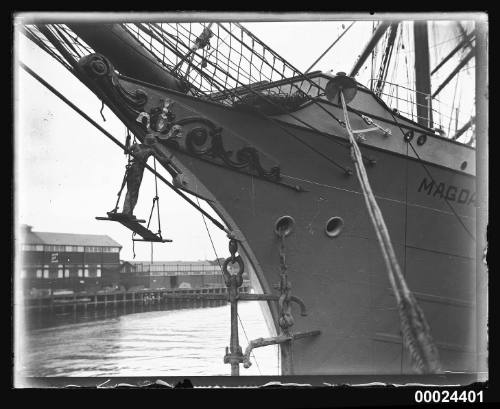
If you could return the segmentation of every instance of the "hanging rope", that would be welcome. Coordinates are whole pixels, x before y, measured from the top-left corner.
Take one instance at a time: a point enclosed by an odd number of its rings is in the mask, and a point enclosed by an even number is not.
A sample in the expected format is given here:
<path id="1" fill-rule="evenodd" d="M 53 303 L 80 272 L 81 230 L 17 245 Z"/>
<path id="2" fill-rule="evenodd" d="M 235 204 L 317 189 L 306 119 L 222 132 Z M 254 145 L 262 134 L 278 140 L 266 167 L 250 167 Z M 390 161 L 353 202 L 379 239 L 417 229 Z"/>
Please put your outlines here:
<path id="1" fill-rule="evenodd" d="M 101 105 L 100 114 L 104 122 L 106 121 L 106 119 L 103 113 L 104 107 L 105 107 L 104 102 L 105 101 L 101 100 Z"/>
<path id="2" fill-rule="evenodd" d="M 126 140 L 124 150 L 124 154 L 128 155 L 127 158 L 127 164 L 125 168 L 125 171 L 121 186 L 117 195 L 117 200 L 114 209 L 110 212 L 115 213 L 118 211 L 119 206 L 119 202 L 124 188 L 126 184 L 126 181 L 127 177 L 131 164 L 130 146 L 131 136 L 130 132 L 128 128 L 126 128 Z M 135 134 L 134 136 L 134 141 L 135 139 Z"/>
<path id="3" fill-rule="evenodd" d="M 110 212 L 115 213 L 118 211 L 119 206 L 119 202 L 124 188 L 126 184 L 126 181 L 127 177 L 131 164 L 131 159 L 129 154 L 127 164 L 125 167 L 125 171 L 121 186 L 118 193 L 117 194 L 117 200 L 114 209 Z"/>
<path id="4" fill-rule="evenodd" d="M 161 224 L 159 204 L 158 184 L 156 175 L 157 171 L 156 166 L 156 158 L 153 158 L 154 162 L 155 180 L 154 178 L 155 184 L 155 198 L 154 196 L 150 214 L 148 220 L 147 227 L 145 227 L 149 230 L 151 223 L 154 210 L 156 205 L 157 212 L 158 228 L 157 236 L 162 240 L 161 228 Z M 133 232 L 132 237 L 132 242 L 134 254 L 135 259 L 135 242 L 134 237 L 136 236 L 136 232 Z M 154 248 L 153 242 L 151 242 L 151 263 L 153 263 L 154 257 L 153 252 Z M 122 187 L 123 190 L 123 184 Z"/>
<path id="5" fill-rule="evenodd" d="M 131 135 L 129 130 L 127 126 L 126 129 L 126 139 L 124 153 L 125 154 L 127 155 L 131 145 Z M 134 136 L 134 142 L 135 140 L 135 134 Z"/>
<path id="6" fill-rule="evenodd" d="M 157 233 L 160 238 L 162 238 L 161 231 L 161 222 L 160 215 L 159 202 L 158 187 L 158 183 L 156 173 L 157 173 L 156 164 L 156 159 L 154 156 L 153 160 L 155 173 L 155 180 L 154 178 L 155 184 L 155 196 L 153 200 L 153 208 L 155 203 L 156 203 L 157 212 L 158 228 L 158 233 Z"/>
<path id="7" fill-rule="evenodd" d="M 89 116 L 80 109 L 73 103 L 37 74 L 23 63 L 19 61 L 19 64 L 25 71 L 59 98 L 105 135 L 108 138 L 122 149 L 134 156 L 119 140 L 112 135 Z M 161 181 L 167 185 L 177 194 L 203 214 L 215 225 L 224 232 L 229 233 L 228 229 L 224 227 L 221 223 L 198 206 L 187 196 L 179 189 L 166 179 L 160 174 L 154 171 L 155 170 L 146 163 L 145 168 L 156 175 Z M 135 141 L 135 134 L 134 139 Z"/>
<path id="8" fill-rule="evenodd" d="M 132 246 L 133 254 L 133 258 L 134 260 L 136 256 L 135 249 L 135 242 L 134 238 L 136 234 L 134 231 L 132 234 Z"/>
<path id="9" fill-rule="evenodd" d="M 361 154 L 350 125 L 347 108 L 342 90 L 340 94 L 346 126 L 351 144 L 351 153 L 371 221 L 372 221 L 388 272 L 390 283 L 397 301 L 404 343 L 409 350 L 414 365 L 419 373 L 435 373 L 441 370 L 438 352 L 431 335 L 430 328 L 420 307 L 409 289 L 399 266 L 384 219 L 373 193 L 362 161 Z"/>

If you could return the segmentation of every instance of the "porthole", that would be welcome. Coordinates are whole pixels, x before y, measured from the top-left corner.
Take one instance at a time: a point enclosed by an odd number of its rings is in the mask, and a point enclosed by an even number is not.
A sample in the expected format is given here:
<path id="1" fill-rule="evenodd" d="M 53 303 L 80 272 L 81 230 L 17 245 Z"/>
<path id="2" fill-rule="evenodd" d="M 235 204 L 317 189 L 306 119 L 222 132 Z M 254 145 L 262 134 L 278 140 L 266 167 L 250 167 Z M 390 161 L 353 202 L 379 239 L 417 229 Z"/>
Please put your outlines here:
<path id="1" fill-rule="evenodd" d="M 294 224 L 295 224 L 295 220 L 290 216 L 286 215 L 279 218 L 278 218 L 275 224 L 275 233 L 278 235 L 288 236 L 293 230 Z"/>
<path id="2" fill-rule="evenodd" d="M 420 147 L 421 146 L 426 142 L 427 138 L 428 137 L 424 134 L 422 134 L 418 137 L 417 142 L 417 143 Z"/>
<path id="3" fill-rule="evenodd" d="M 344 223 L 342 218 L 340 217 L 331 217 L 327 222 L 325 228 L 325 233 L 330 237 L 336 237 L 340 235 L 343 229 Z"/>
<path id="4" fill-rule="evenodd" d="M 467 161 L 463 161 L 465 162 L 462 162 L 461 167 L 460 165 L 461 170 L 465 170 L 468 164 Z"/>

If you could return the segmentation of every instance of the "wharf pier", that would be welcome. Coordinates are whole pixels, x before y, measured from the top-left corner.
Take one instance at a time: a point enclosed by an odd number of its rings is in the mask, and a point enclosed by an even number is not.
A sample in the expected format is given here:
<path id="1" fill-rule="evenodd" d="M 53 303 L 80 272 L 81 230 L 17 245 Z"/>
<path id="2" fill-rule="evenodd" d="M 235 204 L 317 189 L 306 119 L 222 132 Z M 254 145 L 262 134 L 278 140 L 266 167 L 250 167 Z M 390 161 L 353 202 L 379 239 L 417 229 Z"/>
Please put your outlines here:
<path id="1" fill-rule="evenodd" d="M 71 294 L 58 294 L 39 296 L 25 296 L 23 304 L 26 311 L 48 311 L 56 313 L 71 311 L 86 311 L 90 309 L 114 309 L 131 305 L 168 305 L 171 309 L 175 309 L 177 305 L 181 308 L 201 308 L 225 305 L 229 301 L 223 296 L 228 294 L 227 287 L 220 287 L 187 289 L 142 289 L 131 291 L 117 291 Z M 240 289 L 240 293 L 249 293 L 250 285 L 244 283 Z"/>

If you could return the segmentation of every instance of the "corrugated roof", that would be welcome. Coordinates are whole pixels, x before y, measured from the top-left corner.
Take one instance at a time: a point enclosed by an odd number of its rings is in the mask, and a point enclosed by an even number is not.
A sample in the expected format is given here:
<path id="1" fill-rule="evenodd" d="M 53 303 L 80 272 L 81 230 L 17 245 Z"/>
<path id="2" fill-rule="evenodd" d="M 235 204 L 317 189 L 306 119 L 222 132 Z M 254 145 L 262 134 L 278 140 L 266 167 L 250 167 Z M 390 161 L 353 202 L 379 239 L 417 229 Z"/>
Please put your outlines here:
<path id="1" fill-rule="evenodd" d="M 106 235 L 80 234 L 64 233 L 42 232 L 33 232 L 33 231 L 25 236 L 24 244 L 36 244 L 59 245 L 72 245 L 87 246 L 122 247 L 120 243 L 117 242 L 110 237 Z"/>
<path id="2" fill-rule="evenodd" d="M 22 243 L 27 244 L 44 244 L 44 243 L 41 238 L 37 237 L 33 232 L 23 232 L 22 235 Z"/>

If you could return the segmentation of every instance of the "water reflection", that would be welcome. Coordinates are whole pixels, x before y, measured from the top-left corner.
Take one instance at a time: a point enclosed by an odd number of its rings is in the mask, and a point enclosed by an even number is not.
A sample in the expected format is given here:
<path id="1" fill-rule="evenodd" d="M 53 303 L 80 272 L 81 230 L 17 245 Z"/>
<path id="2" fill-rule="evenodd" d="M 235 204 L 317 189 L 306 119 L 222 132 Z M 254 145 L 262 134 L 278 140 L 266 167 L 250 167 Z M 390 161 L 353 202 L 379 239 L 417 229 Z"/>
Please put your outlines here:
<path id="1" fill-rule="evenodd" d="M 197 309 L 166 310 L 160 305 L 145 306 L 145 311 L 140 313 L 118 308 L 105 311 L 90 311 L 85 314 L 66 312 L 54 317 L 33 316 L 28 322 L 29 327 L 23 339 L 24 346 L 19 368 L 23 376 L 131 376 L 228 375 L 230 371 L 229 365 L 223 363 L 224 348 L 229 345 L 230 323 L 230 309 L 228 305 L 217 307 Z M 248 338 L 252 339 L 269 335 L 258 304 L 250 302 L 240 302 L 239 314 Z M 241 368 L 241 375 L 277 375 L 277 348 L 273 345 L 253 351 L 258 362 L 247 369 Z M 240 343 L 244 350 L 248 342 L 240 325 Z"/>

